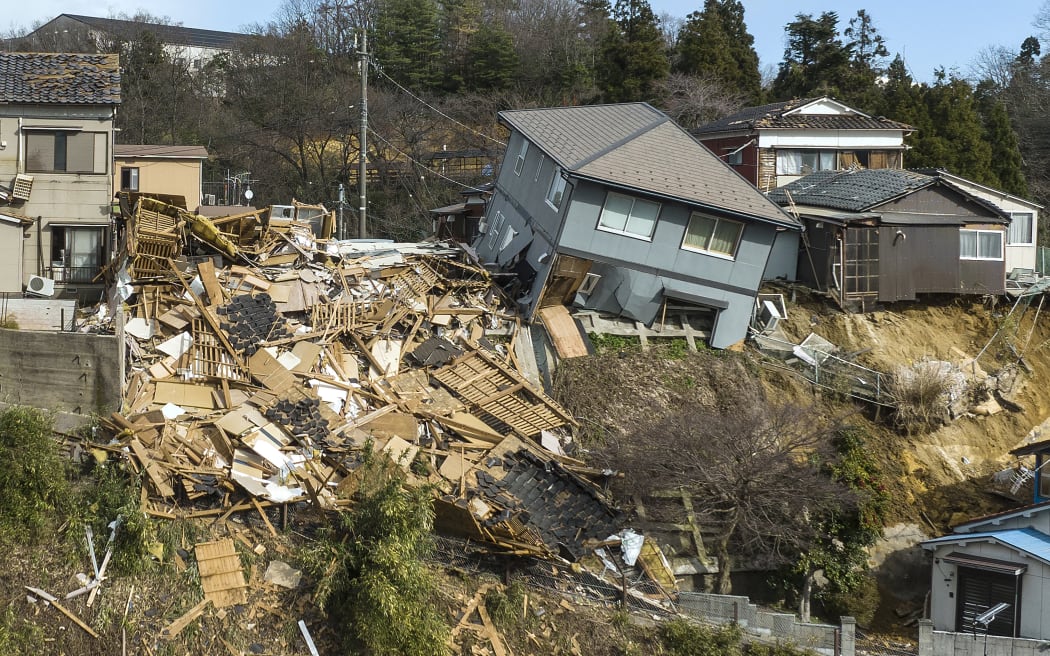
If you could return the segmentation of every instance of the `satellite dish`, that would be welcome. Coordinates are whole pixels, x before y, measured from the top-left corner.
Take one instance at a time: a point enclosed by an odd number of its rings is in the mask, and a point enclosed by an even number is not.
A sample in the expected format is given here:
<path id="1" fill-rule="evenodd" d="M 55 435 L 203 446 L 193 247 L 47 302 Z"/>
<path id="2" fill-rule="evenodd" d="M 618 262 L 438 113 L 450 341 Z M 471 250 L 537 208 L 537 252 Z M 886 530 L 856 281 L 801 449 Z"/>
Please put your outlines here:
<path id="1" fill-rule="evenodd" d="M 249 188 L 245 190 L 244 195 L 245 199 L 250 202 L 254 196 L 254 192 Z"/>

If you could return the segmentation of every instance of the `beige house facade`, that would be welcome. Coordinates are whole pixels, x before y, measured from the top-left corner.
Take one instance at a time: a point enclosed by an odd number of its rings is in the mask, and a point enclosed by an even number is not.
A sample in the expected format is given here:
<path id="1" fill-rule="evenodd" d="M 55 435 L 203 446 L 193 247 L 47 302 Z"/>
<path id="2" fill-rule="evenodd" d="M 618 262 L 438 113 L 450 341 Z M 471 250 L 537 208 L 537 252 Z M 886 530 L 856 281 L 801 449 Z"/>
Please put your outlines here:
<path id="1" fill-rule="evenodd" d="M 0 231 L 10 233 L 15 225 L 22 238 L 15 240 L 5 234 L 0 256 L 6 263 L 0 267 L 0 291 L 11 292 L 27 289 L 45 296 L 75 296 L 85 300 L 97 298 L 103 286 L 97 275 L 110 258 L 113 120 L 121 97 L 118 55 L 46 53 L 0 53 L 0 77 L 8 81 L 0 91 Z M 8 258 L 18 259 L 20 266 L 11 265 Z"/>
<path id="2" fill-rule="evenodd" d="M 183 196 L 187 209 L 195 209 L 201 202 L 203 163 L 208 157 L 207 149 L 201 146 L 134 145 L 118 144 L 114 146 L 114 168 L 113 187 L 118 191 L 165 194 Z"/>

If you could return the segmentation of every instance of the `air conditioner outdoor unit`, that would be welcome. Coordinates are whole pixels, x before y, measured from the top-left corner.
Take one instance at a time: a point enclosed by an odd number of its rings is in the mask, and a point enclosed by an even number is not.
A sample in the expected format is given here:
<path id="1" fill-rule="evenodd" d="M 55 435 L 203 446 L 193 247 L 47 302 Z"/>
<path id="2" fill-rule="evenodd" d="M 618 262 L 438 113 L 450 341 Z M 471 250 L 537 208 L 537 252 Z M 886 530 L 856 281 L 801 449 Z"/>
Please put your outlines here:
<path id="1" fill-rule="evenodd" d="M 27 286 L 27 294 L 34 296 L 45 297 L 52 297 L 55 292 L 55 282 L 53 279 L 32 275 L 29 279 Z"/>

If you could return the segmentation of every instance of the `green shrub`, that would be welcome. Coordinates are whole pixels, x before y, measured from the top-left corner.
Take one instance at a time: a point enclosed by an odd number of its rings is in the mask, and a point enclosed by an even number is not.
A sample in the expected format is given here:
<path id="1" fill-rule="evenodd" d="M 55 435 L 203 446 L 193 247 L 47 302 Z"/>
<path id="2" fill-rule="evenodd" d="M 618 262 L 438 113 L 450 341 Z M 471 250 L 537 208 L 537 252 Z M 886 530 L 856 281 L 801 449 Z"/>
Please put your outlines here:
<path id="1" fill-rule="evenodd" d="M 151 561 L 149 557 L 149 546 L 156 540 L 156 532 L 153 524 L 140 508 L 139 495 L 141 485 L 139 480 L 116 464 L 108 462 L 95 466 L 91 473 L 93 483 L 86 495 L 88 505 L 86 514 L 95 534 L 96 552 L 101 560 L 111 531 L 109 523 L 119 521 L 113 544 L 113 553 L 108 571 L 117 574 L 128 574 L 136 572 Z"/>
<path id="2" fill-rule="evenodd" d="M 715 627 L 698 624 L 681 619 L 674 619 L 662 625 L 660 635 L 665 648 L 674 656 L 740 656 L 742 652 L 742 630 L 737 624 L 727 624 Z"/>
<path id="3" fill-rule="evenodd" d="M 68 461 L 61 455 L 58 444 L 53 438 L 53 417 L 41 410 L 20 406 L 12 406 L 0 412 L 0 478 L 0 541 L 11 539 L 18 541 L 36 539 L 51 521 L 65 514 L 71 503 Z"/>
<path id="4" fill-rule="evenodd" d="M 485 607 L 490 617 L 497 627 L 503 630 L 516 626 L 522 618 L 522 611 L 525 593 L 524 585 L 519 581 L 513 581 L 509 586 L 500 589 L 492 588 L 485 594 Z"/>
<path id="5" fill-rule="evenodd" d="M 859 625 L 869 627 L 880 605 L 880 595 L 876 579 L 872 573 L 868 572 L 858 576 L 856 582 L 848 591 L 844 591 L 824 594 L 821 598 L 826 614 L 829 618 L 837 618 L 843 616 L 853 616 Z"/>
<path id="6" fill-rule="evenodd" d="M 774 645 L 770 645 L 754 644 L 750 645 L 747 651 L 748 656 L 816 656 L 817 652 L 811 650 L 799 648 L 789 644 L 779 643 Z"/>

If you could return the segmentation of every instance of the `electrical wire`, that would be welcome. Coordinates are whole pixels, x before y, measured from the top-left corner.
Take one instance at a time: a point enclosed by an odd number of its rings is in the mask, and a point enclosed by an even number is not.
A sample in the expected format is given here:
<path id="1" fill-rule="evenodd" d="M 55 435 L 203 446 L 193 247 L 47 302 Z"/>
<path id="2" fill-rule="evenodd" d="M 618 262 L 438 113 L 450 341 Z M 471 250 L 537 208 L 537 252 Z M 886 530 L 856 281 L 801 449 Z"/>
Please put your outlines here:
<path id="1" fill-rule="evenodd" d="M 421 171 L 426 172 L 443 179 L 448 182 L 470 190 L 477 190 L 477 186 L 465 184 L 438 172 L 430 168 L 401 150 L 389 141 L 384 138 L 369 126 L 368 130 L 371 135 L 390 148 L 411 162 L 420 167 Z"/>
<path id="2" fill-rule="evenodd" d="M 370 58 L 370 62 L 374 70 L 383 77 L 404 93 L 446 119 L 466 129 L 472 133 L 502 146 L 507 146 L 505 142 L 498 140 L 472 128 L 453 118 L 414 94 L 396 81 L 387 74 L 385 72 L 379 64 Z"/>

